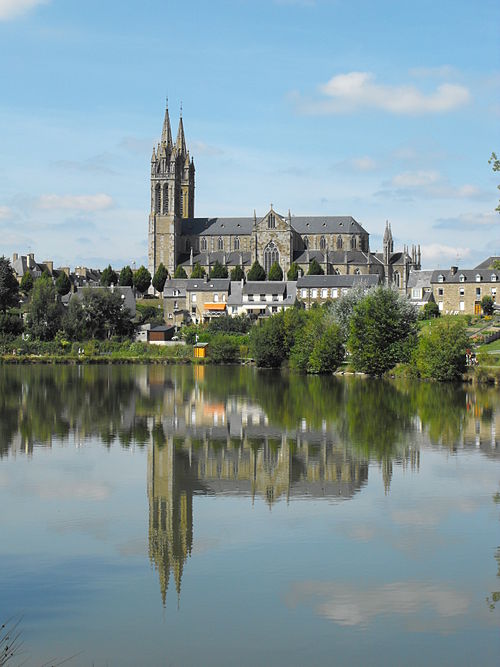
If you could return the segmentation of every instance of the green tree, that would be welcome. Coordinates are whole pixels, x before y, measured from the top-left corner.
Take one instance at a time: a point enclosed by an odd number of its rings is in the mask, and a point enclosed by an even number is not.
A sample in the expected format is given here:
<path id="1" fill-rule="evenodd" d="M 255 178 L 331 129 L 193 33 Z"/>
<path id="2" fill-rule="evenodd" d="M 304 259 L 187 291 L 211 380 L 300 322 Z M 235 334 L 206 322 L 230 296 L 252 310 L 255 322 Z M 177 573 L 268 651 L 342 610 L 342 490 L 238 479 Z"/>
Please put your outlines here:
<path id="1" fill-rule="evenodd" d="M 200 279 L 204 277 L 206 273 L 205 269 L 201 264 L 197 263 L 195 263 L 193 267 L 193 269 L 191 273 L 191 278 Z"/>
<path id="2" fill-rule="evenodd" d="M 297 281 L 299 276 L 299 267 L 297 263 L 293 262 L 288 270 L 287 275 L 287 279 L 290 281 Z"/>
<path id="3" fill-rule="evenodd" d="M 344 342 L 346 342 L 348 338 L 350 330 L 350 323 L 355 306 L 365 297 L 366 291 L 361 287 L 355 287 L 348 290 L 338 298 L 331 302 L 327 309 L 330 313 L 333 319 L 339 326 Z"/>
<path id="4" fill-rule="evenodd" d="M 494 152 L 493 151 L 488 162 L 492 167 L 493 172 L 500 172 L 500 159 L 498 159 L 496 153 Z M 499 212 L 500 212 L 500 202 L 499 204 L 495 210 Z M 496 187 L 500 190 L 500 184 Z"/>
<path id="5" fill-rule="evenodd" d="M 250 345 L 251 353 L 256 362 L 257 366 L 275 368 L 280 367 L 285 358 L 283 318 L 281 313 L 270 317 L 259 325 L 254 326 L 250 332 Z"/>
<path id="6" fill-rule="evenodd" d="M 33 278 L 31 273 L 28 269 L 22 277 L 20 284 L 20 290 L 26 295 L 30 293 L 33 287 L 34 283 Z"/>
<path id="7" fill-rule="evenodd" d="M 314 373 L 331 373 L 337 369 L 342 363 L 345 355 L 345 351 L 341 333 L 337 324 L 333 323 L 325 329 L 321 335 L 316 341 L 309 358 L 308 371 Z"/>
<path id="8" fill-rule="evenodd" d="M 71 289 L 71 282 L 69 278 L 65 272 L 61 271 L 55 282 L 55 285 L 58 295 L 63 296 L 69 293 Z"/>
<path id="9" fill-rule="evenodd" d="M 83 295 L 81 299 L 77 297 L 72 297 L 64 318 L 63 327 L 68 337 L 74 340 L 103 339 L 109 338 L 115 335 L 122 336 L 128 336 L 132 334 L 134 329 L 131 319 L 130 311 L 123 307 L 122 300 L 119 294 L 108 290 L 92 289 L 83 290 Z"/>
<path id="10" fill-rule="evenodd" d="M 320 265 L 315 258 L 313 258 L 309 265 L 307 275 L 324 275 L 324 271 L 322 267 Z"/>
<path id="11" fill-rule="evenodd" d="M 283 279 L 283 271 L 280 266 L 278 262 L 274 262 L 271 266 L 269 270 L 268 279 L 270 281 L 282 281 Z"/>
<path id="12" fill-rule="evenodd" d="M 484 295 L 481 301 L 481 305 L 484 315 L 489 316 L 493 315 L 494 307 L 494 302 L 493 298 L 489 295 Z"/>
<path id="13" fill-rule="evenodd" d="M 406 298 L 401 296 L 392 288 L 379 287 L 366 295 L 354 308 L 350 322 L 350 332 L 348 342 L 348 346 L 352 356 L 352 363 L 356 371 L 360 371 L 372 375 L 381 375 L 399 362 L 408 361 L 416 340 L 416 325 L 417 313 L 415 308 Z"/>
<path id="14" fill-rule="evenodd" d="M 127 265 L 121 269 L 119 277 L 119 286 L 126 286 L 133 287 L 133 273 L 131 267 Z"/>
<path id="15" fill-rule="evenodd" d="M 0 256 L 0 310 L 5 313 L 10 308 L 19 305 L 19 285 L 9 259 L 4 256 Z"/>
<path id="16" fill-rule="evenodd" d="M 186 279 L 187 275 L 185 270 L 182 265 L 178 265 L 175 270 L 174 274 L 174 278 L 177 279 Z"/>
<path id="17" fill-rule="evenodd" d="M 228 278 L 228 271 L 227 267 L 222 265 L 219 261 L 216 261 L 210 270 L 209 277 L 212 279 L 221 279 Z"/>
<path id="18" fill-rule="evenodd" d="M 149 271 L 142 265 L 134 274 L 133 279 L 133 284 L 137 291 L 141 294 L 145 294 L 149 288 L 151 284 L 151 275 Z"/>
<path id="19" fill-rule="evenodd" d="M 240 281 L 245 279 L 245 275 L 243 270 L 241 266 L 237 265 L 231 271 L 230 277 L 231 281 Z"/>
<path id="20" fill-rule="evenodd" d="M 0 333 L 5 335 L 14 337 L 18 336 L 22 333 L 23 329 L 23 322 L 22 318 L 13 311 L 9 312 L 0 312 Z"/>
<path id="21" fill-rule="evenodd" d="M 108 287 L 113 284 L 114 285 L 118 285 L 118 276 L 116 272 L 112 268 L 110 264 L 102 271 L 101 275 L 100 284 L 103 286 Z"/>
<path id="22" fill-rule="evenodd" d="M 429 320 L 438 317 L 440 317 L 440 313 L 438 305 L 434 301 L 430 301 L 424 305 L 423 309 L 420 311 L 421 319 Z"/>
<path id="23" fill-rule="evenodd" d="M 469 345 L 465 322 L 461 318 L 451 317 L 443 317 L 431 324 L 419 337 L 418 344 L 414 354 L 414 363 L 421 377 L 444 381 L 459 379 L 466 368 L 466 350 Z"/>
<path id="24" fill-rule="evenodd" d="M 500 270 L 500 261 L 499 259 L 495 259 L 490 266 L 490 268 L 496 270 Z"/>
<path id="25" fill-rule="evenodd" d="M 266 274 L 264 269 L 257 260 L 255 260 L 247 275 L 247 281 L 265 281 L 266 277 Z"/>
<path id="26" fill-rule="evenodd" d="M 234 336 L 223 334 L 217 334 L 212 337 L 209 346 L 209 356 L 212 361 L 216 363 L 231 363 L 236 361 L 239 357 L 239 346 Z"/>
<path id="27" fill-rule="evenodd" d="M 168 277 L 168 272 L 163 263 L 160 263 L 153 277 L 152 284 L 156 291 L 162 293 L 164 288 L 165 283 Z"/>
<path id="28" fill-rule="evenodd" d="M 61 326 L 63 312 L 63 308 L 58 299 L 56 293 L 56 289 L 49 276 L 43 274 L 40 278 L 36 280 L 32 292 L 27 321 L 27 330 L 33 338 L 44 341 L 52 340 Z"/>

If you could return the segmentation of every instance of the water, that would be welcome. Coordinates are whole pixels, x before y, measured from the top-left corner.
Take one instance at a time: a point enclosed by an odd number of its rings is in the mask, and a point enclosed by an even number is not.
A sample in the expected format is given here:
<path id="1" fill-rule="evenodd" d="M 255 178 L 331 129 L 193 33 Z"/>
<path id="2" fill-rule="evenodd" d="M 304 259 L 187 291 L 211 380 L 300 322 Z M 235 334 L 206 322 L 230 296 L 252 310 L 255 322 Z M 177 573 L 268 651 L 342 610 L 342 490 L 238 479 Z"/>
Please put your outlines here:
<path id="1" fill-rule="evenodd" d="M 12 663 L 36 666 L 75 655 L 69 666 L 376 665 L 496 666 L 499 660 L 500 568 L 499 534 L 500 398 L 497 391 L 417 383 L 399 384 L 355 378 L 307 378 L 245 368 L 187 367 L 22 367 L 0 367 L 0 618 L 21 617 L 25 653 Z"/>

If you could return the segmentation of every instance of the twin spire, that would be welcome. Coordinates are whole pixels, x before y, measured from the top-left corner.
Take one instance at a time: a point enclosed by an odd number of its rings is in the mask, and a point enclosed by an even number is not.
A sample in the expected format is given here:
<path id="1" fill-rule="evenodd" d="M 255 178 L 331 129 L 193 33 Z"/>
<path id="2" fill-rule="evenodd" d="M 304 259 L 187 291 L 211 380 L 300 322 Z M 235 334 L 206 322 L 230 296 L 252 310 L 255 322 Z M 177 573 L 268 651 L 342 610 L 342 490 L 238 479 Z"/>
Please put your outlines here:
<path id="1" fill-rule="evenodd" d="M 167 102 L 161 138 L 161 143 L 166 145 L 168 149 L 172 149 L 173 145 L 171 127 L 168 106 L 168 99 Z M 186 155 L 187 153 L 185 137 L 182 116 L 182 110 L 181 112 L 175 146 L 178 154 Z"/>

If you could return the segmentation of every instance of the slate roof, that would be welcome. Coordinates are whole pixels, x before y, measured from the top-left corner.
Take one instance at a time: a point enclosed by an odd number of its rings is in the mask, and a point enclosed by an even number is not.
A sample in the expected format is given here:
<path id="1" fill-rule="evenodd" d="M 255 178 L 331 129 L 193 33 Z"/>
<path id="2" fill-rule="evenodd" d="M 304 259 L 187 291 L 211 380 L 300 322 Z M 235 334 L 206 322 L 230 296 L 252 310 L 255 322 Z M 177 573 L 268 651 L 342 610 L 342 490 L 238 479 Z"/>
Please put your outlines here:
<path id="1" fill-rule="evenodd" d="M 462 282 L 467 282 L 480 284 L 481 282 L 488 283 L 500 281 L 500 271 L 489 269 L 485 270 L 475 269 L 459 269 L 454 273 L 450 270 L 436 270 L 432 271 L 431 284 L 440 284 L 439 277 L 441 274 L 444 278 L 443 283 L 459 284 Z M 476 278 L 477 274 L 481 276 L 481 281 L 477 282 Z M 460 276 L 464 276 L 465 281 L 460 280 Z M 492 282 L 492 276 L 496 277 Z"/>
<path id="2" fill-rule="evenodd" d="M 490 256 L 474 268 L 477 269 L 487 269 L 491 266 L 494 261 L 500 261 L 500 257 L 498 256 Z"/>
<path id="3" fill-rule="evenodd" d="M 186 292 L 195 292 L 218 291 L 223 291 L 228 292 L 230 288 L 230 279 L 214 279 L 208 280 L 204 279 L 189 279 L 185 280 L 186 286 Z"/>
<path id="4" fill-rule="evenodd" d="M 243 288 L 243 294 L 284 294 L 286 290 L 286 282 L 282 281 L 250 281 L 245 284 Z"/>
<path id="5" fill-rule="evenodd" d="M 433 270 L 411 270 L 409 275 L 407 284 L 407 288 L 419 288 L 430 287 Z"/>
<path id="6" fill-rule="evenodd" d="M 216 217 L 212 218 L 193 218 L 182 220 L 182 235 L 215 235 L 219 236 L 228 235 L 248 235 L 252 233 L 254 225 L 254 217 L 233 217 L 223 218 Z M 346 233 L 368 233 L 352 216 L 291 216 L 291 227 L 301 234 Z"/>
<path id="7" fill-rule="evenodd" d="M 379 285 L 379 277 L 377 274 L 359 275 L 349 274 L 351 275 L 333 275 L 308 275 L 300 277 L 297 282 L 297 289 L 318 287 L 317 288 L 325 287 L 336 288 L 360 286 L 367 287 L 373 287 Z"/>
<path id="8" fill-rule="evenodd" d="M 291 225 L 298 233 L 303 234 L 342 233 L 367 233 L 365 229 L 351 216 L 292 216 L 291 221 Z"/>
<path id="9" fill-rule="evenodd" d="M 198 263 L 203 266 L 213 265 L 217 260 L 221 265 L 236 266 L 241 265 L 241 261 L 243 261 L 243 266 L 251 266 L 251 253 L 244 251 L 233 251 L 229 252 L 217 251 L 212 252 L 207 252 L 197 253 L 193 255 L 193 263 Z M 184 254 L 181 259 L 180 264 L 186 267 L 190 266 L 190 254 Z"/>

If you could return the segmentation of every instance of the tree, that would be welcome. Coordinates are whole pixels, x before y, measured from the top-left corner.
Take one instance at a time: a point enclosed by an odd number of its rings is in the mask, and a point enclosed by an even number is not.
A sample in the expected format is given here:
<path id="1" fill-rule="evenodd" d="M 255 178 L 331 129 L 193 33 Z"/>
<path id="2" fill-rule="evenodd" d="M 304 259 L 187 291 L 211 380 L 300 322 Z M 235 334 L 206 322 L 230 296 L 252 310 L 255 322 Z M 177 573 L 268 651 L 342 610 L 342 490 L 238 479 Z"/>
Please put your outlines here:
<path id="1" fill-rule="evenodd" d="M 20 285 L 20 290 L 26 295 L 30 293 L 33 287 L 34 282 L 30 271 L 28 269 L 22 277 Z"/>
<path id="2" fill-rule="evenodd" d="M 342 364 L 345 353 L 342 337 L 339 327 L 335 324 L 331 324 L 316 341 L 309 358 L 308 371 L 315 373 L 332 373 Z"/>
<path id="3" fill-rule="evenodd" d="M 156 291 L 162 293 L 164 288 L 165 283 L 168 277 L 168 272 L 163 263 L 160 263 L 153 277 L 152 284 Z"/>
<path id="4" fill-rule="evenodd" d="M 133 284 L 134 286 L 140 294 L 146 293 L 151 284 L 151 275 L 149 271 L 142 265 L 135 273 L 133 277 Z"/>
<path id="5" fill-rule="evenodd" d="M 241 266 L 237 265 L 232 270 L 230 276 L 231 281 L 240 281 L 245 279 L 245 275 L 243 270 Z"/>
<path id="6" fill-rule="evenodd" d="M 255 260 L 247 275 L 247 281 L 265 281 L 266 277 L 266 274 L 264 269 L 257 260 Z"/>
<path id="7" fill-rule="evenodd" d="M 199 279 L 204 278 L 206 272 L 204 268 L 201 264 L 197 263 L 195 263 L 190 277 L 192 278 Z"/>
<path id="8" fill-rule="evenodd" d="M 133 273 L 131 268 L 127 265 L 127 266 L 123 267 L 120 273 L 119 278 L 119 286 L 128 286 L 133 287 Z"/>
<path id="9" fill-rule="evenodd" d="M 355 306 L 365 297 L 366 292 L 363 287 L 358 286 L 350 289 L 344 294 L 330 304 L 327 310 L 329 311 L 333 319 L 338 324 L 344 342 L 346 342 L 348 338 L 350 330 L 350 323 Z"/>
<path id="10" fill-rule="evenodd" d="M 211 267 L 209 276 L 211 279 L 215 279 L 219 278 L 221 279 L 228 278 L 228 271 L 227 267 L 222 265 L 219 261 L 216 261 L 212 267 Z"/>
<path id="11" fill-rule="evenodd" d="M 324 275 L 324 271 L 322 267 L 320 265 L 315 258 L 313 258 L 309 265 L 309 269 L 308 270 L 307 275 Z"/>
<path id="12" fill-rule="evenodd" d="M 440 313 L 438 305 L 434 301 L 430 301 L 425 304 L 422 310 L 420 311 L 419 316 L 420 319 L 428 320 L 433 318 L 440 317 Z"/>
<path id="13" fill-rule="evenodd" d="M 10 308 L 19 305 L 19 285 L 14 272 L 10 264 L 10 260 L 2 255 L 0 258 L 0 310 L 5 313 Z"/>
<path id="14" fill-rule="evenodd" d="M 63 308 L 56 296 L 56 289 L 49 276 L 43 274 L 40 278 L 36 280 L 32 292 L 29 310 L 27 320 L 27 329 L 33 338 L 45 341 L 52 340 L 57 332 L 60 328 L 63 312 Z"/>
<path id="15" fill-rule="evenodd" d="M 186 272 L 182 266 L 183 265 L 178 265 L 175 270 L 174 274 L 174 278 L 177 279 L 185 279 L 188 277 L 187 276 Z"/>
<path id="16" fill-rule="evenodd" d="M 254 326 L 250 332 L 250 345 L 252 355 L 258 367 L 268 367 L 275 368 L 280 367 L 285 358 L 283 319 L 281 313 L 270 317 L 259 325 Z"/>
<path id="17" fill-rule="evenodd" d="M 211 339 L 209 347 L 209 356 L 212 361 L 216 363 L 231 363 L 236 361 L 239 356 L 239 347 L 238 343 L 233 336 L 225 334 L 217 334 Z"/>
<path id="18" fill-rule="evenodd" d="M 355 305 L 350 322 L 350 332 L 348 342 L 348 346 L 352 356 L 352 362 L 354 369 L 372 375 L 381 375 L 399 362 L 408 361 L 412 350 L 416 342 L 416 328 L 417 312 L 415 308 L 406 298 L 401 296 L 391 288 L 380 287 L 369 293 Z"/>
<path id="19" fill-rule="evenodd" d="M 114 335 L 129 335 L 134 331 L 130 311 L 123 307 L 121 296 L 116 292 L 112 292 L 108 290 L 88 289 L 83 291 L 81 300 L 75 295 L 71 300 L 65 315 L 63 325 L 66 334 L 73 340 L 102 339 L 109 338 Z"/>
<path id="20" fill-rule="evenodd" d="M 492 167 L 493 172 L 500 172 L 500 159 L 498 159 L 496 153 L 494 152 L 493 151 L 488 162 Z M 499 212 L 500 212 L 500 202 L 499 204 L 495 210 Z M 500 184 L 496 187 L 500 190 Z"/>
<path id="21" fill-rule="evenodd" d="M 466 350 L 469 344 L 465 323 L 461 318 L 451 317 L 443 317 L 433 323 L 422 332 L 414 356 L 414 363 L 421 377 L 444 381 L 455 380 L 460 378 L 466 367 Z"/>
<path id="22" fill-rule="evenodd" d="M 268 279 L 270 281 L 282 281 L 283 279 L 283 271 L 278 263 L 279 262 L 274 262 L 271 266 L 269 270 Z"/>
<path id="23" fill-rule="evenodd" d="M 290 267 L 287 273 L 287 279 L 290 281 L 297 281 L 299 276 L 299 267 L 297 263 L 293 262 L 290 266 Z"/>
<path id="24" fill-rule="evenodd" d="M 118 276 L 116 272 L 112 268 L 109 264 L 102 272 L 100 282 L 102 286 L 108 287 L 113 284 L 114 285 L 118 285 Z"/>
<path id="25" fill-rule="evenodd" d="M 61 271 L 55 282 L 55 285 L 58 295 L 63 296 L 69 293 L 71 289 L 71 282 L 69 278 L 65 272 Z"/>
<path id="26" fill-rule="evenodd" d="M 489 316 L 493 315 L 494 307 L 494 302 L 493 298 L 489 295 L 484 295 L 481 301 L 481 305 L 484 315 Z"/>
<path id="27" fill-rule="evenodd" d="M 495 259 L 489 267 L 495 270 L 500 270 L 500 261 L 499 259 Z"/>

